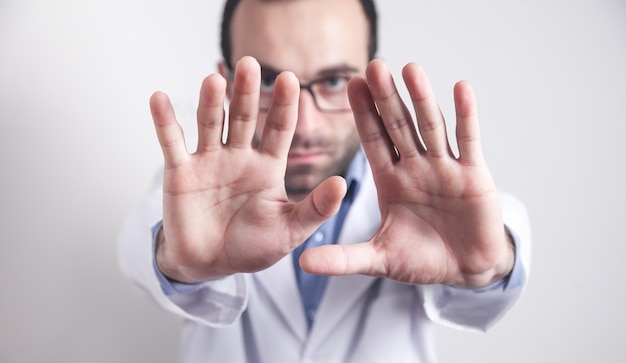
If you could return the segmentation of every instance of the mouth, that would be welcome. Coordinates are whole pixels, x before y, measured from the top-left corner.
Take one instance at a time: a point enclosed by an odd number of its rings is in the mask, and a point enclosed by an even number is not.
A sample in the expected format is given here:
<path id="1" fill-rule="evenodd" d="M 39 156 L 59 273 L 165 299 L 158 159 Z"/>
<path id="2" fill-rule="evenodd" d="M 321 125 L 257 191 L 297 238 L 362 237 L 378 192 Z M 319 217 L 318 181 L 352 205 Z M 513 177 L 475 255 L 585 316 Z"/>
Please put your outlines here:
<path id="1" fill-rule="evenodd" d="M 323 151 L 317 150 L 291 150 L 288 155 L 288 163 L 293 165 L 298 164 L 311 164 L 315 162 L 325 155 Z"/>

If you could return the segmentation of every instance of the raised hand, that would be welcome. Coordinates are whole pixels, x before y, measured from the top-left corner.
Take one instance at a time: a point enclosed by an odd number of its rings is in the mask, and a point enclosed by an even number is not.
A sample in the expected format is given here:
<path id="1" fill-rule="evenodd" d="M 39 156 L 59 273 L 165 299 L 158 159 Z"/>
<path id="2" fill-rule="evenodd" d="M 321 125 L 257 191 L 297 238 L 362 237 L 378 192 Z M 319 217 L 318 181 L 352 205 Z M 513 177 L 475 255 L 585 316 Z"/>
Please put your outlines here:
<path id="1" fill-rule="evenodd" d="M 345 192 L 345 182 L 339 177 L 331 178 L 321 184 L 299 203 L 288 202 L 284 184 L 287 155 L 296 125 L 300 87 L 297 78 L 291 73 L 282 73 L 276 80 L 274 97 L 258 145 L 253 145 L 253 139 L 259 116 L 260 67 L 254 59 L 245 56 L 236 66 L 226 142 L 222 142 L 224 126 L 224 100 L 226 93 L 226 81 L 219 74 L 206 77 L 202 85 L 197 115 L 198 123 L 198 143 L 196 152 L 191 154 L 186 151 L 182 129 L 177 122 L 171 105 L 166 95 L 157 91 L 150 100 L 153 119 L 165 160 L 163 206 L 163 228 L 160 232 L 157 244 L 157 263 L 162 272 L 170 278 L 184 282 L 197 282 L 236 273 L 257 271 L 268 267 L 289 253 L 310 235 L 324 220 L 336 213 Z"/>
<path id="2" fill-rule="evenodd" d="M 449 145 L 444 120 L 434 97 L 430 84 L 421 67 L 415 64 L 408 64 L 403 70 L 403 78 L 409 92 L 417 118 L 420 140 L 410 113 L 400 98 L 391 76 L 384 63 L 374 59 L 367 68 L 367 81 L 359 78 L 352 80 L 349 88 L 351 104 L 362 143 L 372 169 L 377 188 L 382 220 L 380 228 L 370 240 L 361 244 L 324 246 L 304 252 L 300 261 L 303 268 L 312 273 L 335 275 L 358 273 L 389 278 L 408 283 L 430 284 L 439 283 L 470 288 L 485 286 L 506 276 L 513 267 L 514 250 L 503 225 L 498 195 L 482 154 L 474 93 L 468 83 L 459 81 L 454 88 L 457 122 L 456 134 L 459 156 L 453 154 Z"/>

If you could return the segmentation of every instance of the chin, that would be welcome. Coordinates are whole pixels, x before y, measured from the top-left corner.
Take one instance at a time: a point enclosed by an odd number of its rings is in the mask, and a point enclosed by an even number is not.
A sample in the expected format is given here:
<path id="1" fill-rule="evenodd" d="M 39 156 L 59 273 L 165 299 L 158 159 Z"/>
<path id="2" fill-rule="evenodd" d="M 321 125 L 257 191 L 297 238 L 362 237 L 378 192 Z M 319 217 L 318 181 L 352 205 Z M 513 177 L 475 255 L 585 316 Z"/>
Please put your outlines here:
<path id="1" fill-rule="evenodd" d="M 318 177 L 311 175 L 304 175 L 300 174 L 295 176 L 287 176 L 285 179 L 285 186 L 288 194 L 291 199 L 291 195 L 301 195 L 306 196 L 312 190 L 320 184 L 322 180 Z"/>
<path id="2" fill-rule="evenodd" d="M 309 193 L 294 193 L 289 191 L 288 190 L 287 195 L 289 202 L 294 202 L 294 203 L 302 201 L 308 194 Z"/>

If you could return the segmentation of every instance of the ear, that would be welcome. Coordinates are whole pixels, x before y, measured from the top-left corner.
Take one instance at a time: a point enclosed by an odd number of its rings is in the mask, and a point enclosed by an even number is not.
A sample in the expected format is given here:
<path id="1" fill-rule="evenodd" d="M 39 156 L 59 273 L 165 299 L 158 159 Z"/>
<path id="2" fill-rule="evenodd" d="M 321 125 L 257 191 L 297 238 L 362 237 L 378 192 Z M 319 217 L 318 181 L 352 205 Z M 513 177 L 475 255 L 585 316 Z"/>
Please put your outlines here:
<path id="1" fill-rule="evenodd" d="M 229 102 L 230 102 L 232 97 L 233 81 L 233 77 L 232 72 L 226 64 L 225 61 L 221 60 L 223 61 L 218 62 L 217 67 L 220 74 L 227 82 L 226 94 Z"/>

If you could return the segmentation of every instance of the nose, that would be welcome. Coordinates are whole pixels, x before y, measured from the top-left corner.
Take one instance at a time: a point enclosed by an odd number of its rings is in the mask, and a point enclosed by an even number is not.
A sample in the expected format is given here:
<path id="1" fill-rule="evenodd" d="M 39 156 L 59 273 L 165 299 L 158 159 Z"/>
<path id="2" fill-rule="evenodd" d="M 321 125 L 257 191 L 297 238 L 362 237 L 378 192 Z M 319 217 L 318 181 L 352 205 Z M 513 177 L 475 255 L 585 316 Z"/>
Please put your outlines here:
<path id="1" fill-rule="evenodd" d="M 316 126 L 320 124 L 315 119 L 318 114 L 319 113 L 313 97 L 311 93 L 304 89 L 302 89 L 300 95 L 298 113 L 298 118 L 295 132 L 297 136 L 298 135 L 304 135 L 302 136 L 310 135 L 313 131 Z"/>

